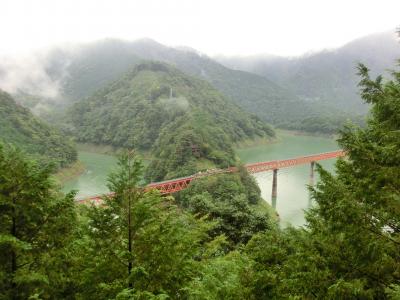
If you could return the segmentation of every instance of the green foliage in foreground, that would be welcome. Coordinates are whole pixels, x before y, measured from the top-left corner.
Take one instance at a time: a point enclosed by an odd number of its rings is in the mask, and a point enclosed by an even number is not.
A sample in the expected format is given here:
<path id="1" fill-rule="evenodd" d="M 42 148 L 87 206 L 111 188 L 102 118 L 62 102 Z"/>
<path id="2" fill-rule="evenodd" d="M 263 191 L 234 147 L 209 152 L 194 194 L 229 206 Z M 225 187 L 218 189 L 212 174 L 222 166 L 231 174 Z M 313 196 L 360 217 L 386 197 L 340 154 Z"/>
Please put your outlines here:
<path id="1" fill-rule="evenodd" d="M 78 207 L 73 205 L 73 193 L 61 198 L 50 180 L 50 171 L 29 160 L 16 150 L 3 146 L 0 150 L 0 184 L 1 232 L 0 246 L 3 255 L 0 260 L 0 299 L 185 299 L 223 298 L 232 299 L 246 291 L 241 289 L 241 275 L 249 261 L 236 250 L 226 254 L 229 240 L 218 227 L 221 220 L 193 214 L 177 205 L 172 197 L 162 198 L 157 191 L 144 192 L 139 184 L 143 168 L 140 161 L 130 153 L 121 156 L 118 170 L 109 176 L 109 188 L 116 194 L 111 198 L 106 198 L 103 206 Z M 232 224 L 239 231 L 241 224 Z M 246 195 L 252 191 L 242 189 Z M 224 224 L 228 225 L 228 220 L 223 220 Z M 230 249 L 236 248 L 231 244 Z"/>
<path id="2" fill-rule="evenodd" d="M 54 186 L 49 177 L 52 170 L 47 167 L 41 167 L 37 164 L 25 159 L 21 152 L 10 147 L 0 145 L 0 282 L 0 299 L 26 299 L 30 296 L 36 295 L 41 298 L 62 298 L 63 294 L 60 289 L 67 280 L 64 276 L 69 276 L 64 247 L 71 241 L 75 220 L 74 193 L 63 196 L 53 191 Z"/>
<path id="3" fill-rule="evenodd" d="M 243 167 L 239 173 L 206 177 L 195 181 L 186 189 L 181 192 L 177 195 L 177 202 L 184 208 L 194 214 L 202 216 L 206 216 L 212 220 L 219 221 L 210 234 L 215 237 L 222 234 L 226 236 L 229 243 L 228 247 L 233 248 L 239 244 L 245 244 L 256 233 L 270 229 L 272 225 L 267 211 L 259 205 L 263 200 L 260 196 L 260 191 L 255 181 L 247 172 Z"/>
<path id="4" fill-rule="evenodd" d="M 83 299 L 102 299 L 106 298 L 127 299 L 131 297 L 143 299 L 157 295 L 160 299 L 169 294 L 175 298 L 181 298 L 184 293 L 181 289 L 189 282 L 196 272 L 201 257 L 209 239 L 207 233 L 212 225 L 207 223 L 179 210 L 174 204 L 172 199 L 164 199 L 156 192 L 145 193 L 137 186 L 141 175 L 141 162 L 129 155 L 123 155 L 120 160 L 120 170 L 110 176 L 109 187 L 115 193 L 115 197 L 106 199 L 104 207 L 90 207 L 86 213 L 87 221 L 84 228 L 87 241 L 82 259 L 79 297 Z"/>
<path id="5" fill-rule="evenodd" d="M 15 103 L 10 95 L 0 90 L 0 141 L 14 144 L 33 156 L 43 162 L 52 162 L 58 167 L 62 167 L 67 165 L 77 159 L 77 152 L 69 141 L 59 132 L 38 119 L 27 109 Z"/>
<path id="6" fill-rule="evenodd" d="M 338 161 L 335 175 L 330 174 L 320 168 L 321 181 L 313 191 L 317 206 L 308 213 L 307 219 L 308 223 L 306 229 L 288 230 L 278 234 L 262 234 L 256 237 L 247 245 L 246 252 L 254 262 L 255 280 L 250 284 L 256 298 L 284 298 L 295 297 L 299 298 L 350 299 L 399 299 L 400 267 L 400 126 L 400 73 L 394 73 L 394 79 L 384 84 L 379 76 L 376 80 L 371 80 L 366 67 L 360 66 L 361 84 L 361 95 L 373 108 L 366 128 L 348 127 L 342 131 L 339 143 L 347 153 L 347 159 Z"/>
<path id="7" fill-rule="evenodd" d="M 347 152 L 347 159 L 338 161 L 335 176 L 318 167 L 322 180 L 312 192 L 317 205 L 307 214 L 307 225 L 303 228 L 281 230 L 272 226 L 255 226 L 260 220 L 251 208 L 260 200 L 256 186 L 243 171 L 236 175 L 207 178 L 199 181 L 178 196 L 177 203 L 171 197 L 163 198 L 156 192 L 144 193 L 138 184 L 142 168 L 140 162 L 131 153 L 121 157 L 119 170 L 110 176 L 109 185 L 116 198 L 106 200 L 106 206 L 73 208 L 72 194 L 62 197 L 55 192 L 49 178 L 50 172 L 27 160 L 17 150 L 0 147 L 0 247 L 2 255 L 0 259 L 0 299 L 177 299 L 400 299 L 400 281 L 400 73 L 394 73 L 394 79 L 384 84 L 381 79 L 371 80 L 365 67 L 360 65 L 362 96 L 373 108 L 366 128 L 348 127 L 343 130 L 339 142 Z"/>

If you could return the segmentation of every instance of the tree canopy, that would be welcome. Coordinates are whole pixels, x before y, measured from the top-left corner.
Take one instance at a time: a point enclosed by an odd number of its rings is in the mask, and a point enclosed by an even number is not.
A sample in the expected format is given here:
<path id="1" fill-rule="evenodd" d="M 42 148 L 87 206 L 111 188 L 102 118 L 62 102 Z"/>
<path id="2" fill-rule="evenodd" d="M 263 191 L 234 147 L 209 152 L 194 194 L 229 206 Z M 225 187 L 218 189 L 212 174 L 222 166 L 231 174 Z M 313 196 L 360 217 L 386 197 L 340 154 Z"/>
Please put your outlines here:
<path id="1" fill-rule="evenodd" d="M 123 77 L 73 106 L 69 114 L 70 121 L 74 128 L 73 133 L 80 142 L 89 142 L 127 148 L 133 147 L 139 150 L 150 151 L 154 160 L 145 176 L 150 181 L 160 180 L 192 174 L 201 169 L 233 165 L 235 161 L 233 144 L 247 139 L 262 138 L 270 138 L 274 136 L 272 128 L 258 118 L 243 111 L 206 82 L 186 75 L 173 67 L 159 62 L 146 62 L 138 65 Z"/>
<path id="2" fill-rule="evenodd" d="M 65 282 L 65 276 L 69 276 L 67 259 L 63 248 L 72 240 L 75 220 L 74 192 L 64 196 L 56 191 L 50 177 L 52 170 L 27 159 L 20 151 L 10 146 L 4 146 L 0 145 L 0 248 L 2 254 L 0 258 L 0 299 L 26 299 L 30 296 L 36 295 L 41 298 L 62 297 L 62 289 Z"/>
<path id="3" fill-rule="evenodd" d="M 0 90 L 0 141 L 11 143 L 17 146 L 44 163 L 52 162 L 58 167 L 62 167 L 66 166 L 77 159 L 77 153 L 71 141 L 67 138 L 59 131 L 45 123 L 36 117 L 27 109 L 17 104 L 10 95 Z"/>
<path id="4" fill-rule="evenodd" d="M 400 206 L 399 198 L 400 178 L 399 152 L 400 106 L 400 72 L 393 72 L 393 80 L 383 81 L 381 76 L 374 80 L 370 78 L 367 67 L 359 65 L 361 94 L 364 100 L 372 105 L 371 115 L 365 129 L 350 125 L 342 130 L 339 142 L 347 154 L 347 158 L 337 161 L 335 176 L 318 167 L 322 179 L 312 192 L 317 205 L 307 213 L 307 224 L 305 228 L 296 230 L 290 229 L 280 233 L 266 233 L 253 238 L 247 246 L 246 251 L 254 262 L 255 280 L 251 285 L 256 296 L 272 298 L 283 297 L 342 299 L 398 299 L 399 294 Z"/>
<path id="5" fill-rule="evenodd" d="M 140 159 L 131 151 L 120 156 L 118 167 L 109 177 L 109 186 L 113 196 L 104 196 L 103 205 L 74 206 L 73 192 L 63 196 L 50 179 L 51 168 L 35 161 L 10 145 L 0 145 L 0 299 L 255 299 L 400 299 L 400 72 L 393 72 L 392 80 L 372 79 L 366 66 L 359 65 L 361 96 L 373 107 L 365 128 L 350 124 L 340 132 L 339 143 L 346 152 L 346 158 L 337 160 L 335 173 L 331 174 L 319 166 L 320 182 L 311 191 L 315 205 L 306 214 L 307 223 L 304 227 L 282 229 L 275 225 L 262 202 L 257 184 L 240 165 L 238 173 L 210 176 L 193 182 L 189 188 L 173 196 L 163 197 L 156 191 L 145 191 L 142 185 L 143 167 Z M 204 123 L 196 128 L 183 124 L 183 130 L 176 135 L 179 142 L 188 133 L 196 141 L 201 139 L 201 131 L 210 117 L 199 112 L 184 116 Z M 168 176 L 180 163 L 168 165 L 162 176 Z"/>

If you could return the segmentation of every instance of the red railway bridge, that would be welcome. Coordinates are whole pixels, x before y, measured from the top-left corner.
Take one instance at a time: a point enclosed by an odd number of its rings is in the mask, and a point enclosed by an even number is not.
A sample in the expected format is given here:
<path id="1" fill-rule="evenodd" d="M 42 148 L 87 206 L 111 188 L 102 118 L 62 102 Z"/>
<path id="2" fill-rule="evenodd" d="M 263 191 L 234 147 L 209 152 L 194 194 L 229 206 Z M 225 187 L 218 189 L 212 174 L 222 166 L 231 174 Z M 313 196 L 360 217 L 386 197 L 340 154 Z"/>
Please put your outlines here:
<path id="1" fill-rule="evenodd" d="M 345 152 L 341 150 L 299 157 L 281 160 L 277 160 L 246 164 L 245 167 L 250 174 L 269 171 L 273 171 L 272 194 L 272 202 L 276 201 L 277 193 L 277 177 L 279 169 L 293 167 L 293 166 L 302 165 L 310 163 L 311 168 L 310 171 L 310 184 L 313 184 L 314 178 L 314 166 L 316 161 L 331 159 L 345 156 Z M 225 169 L 215 169 L 197 173 L 189 176 L 155 183 L 151 183 L 145 187 L 146 190 L 157 189 L 162 195 L 171 194 L 180 191 L 188 187 L 192 181 L 203 177 L 226 173 L 233 173 L 238 171 L 237 167 L 230 167 Z M 98 204 L 102 202 L 102 195 L 98 195 L 78 200 L 79 203 L 91 203 Z M 109 196 L 113 194 L 110 192 Z"/>

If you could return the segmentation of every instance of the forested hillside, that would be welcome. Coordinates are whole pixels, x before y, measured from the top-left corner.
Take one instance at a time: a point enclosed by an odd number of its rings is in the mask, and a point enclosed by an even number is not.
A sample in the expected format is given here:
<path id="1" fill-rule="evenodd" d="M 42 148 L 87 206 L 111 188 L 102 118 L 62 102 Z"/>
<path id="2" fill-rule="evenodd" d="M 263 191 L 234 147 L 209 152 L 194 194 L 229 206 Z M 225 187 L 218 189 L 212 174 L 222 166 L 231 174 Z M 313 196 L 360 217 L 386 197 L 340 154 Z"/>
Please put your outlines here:
<path id="1" fill-rule="evenodd" d="M 0 246 L 3 254 L 0 258 L 0 297 L 6 299 L 114 299 L 118 300 L 139 299 L 345 299 L 399 299 L 400 249 L 400 207 L 399 203 L 400 177 L 399 143 L 400 117 L 400 72 L 395 73 L 392 81 L 384 83 L 380 78 L 372 79 L 365 66 L 359 66 L 362 98 L 372 106 L 371 116 L 365 128 L 353 126 L 345 128 L 340 134 L 339 143 L 346 152 L 346 159 L 338 159 L 334 175 L 317 166 L 321 180 L 311 191 L 315 206 L 308 211 L 306 227 L 282 229 L 275 225 L 267 215 L 260 212 L 260 193 L 253 179 L 242 169 L 236 174 L 228 174 L 200 179 L 175 197 L 163 197 L 156 191 L 143 192 L 141 182 L 143 165 L 133 152 L 124 153 L 119 160 L 118 169 L 110 175 L 108 185 L 114 195 L 104 198 L 104 205 L 84 207 L 73 205 L 73 193 L 62 196 L 49 178 L 49 170 L 28 159 L 19 152 L 7 146 L 0 145 L 0 193 L 3 212 L 0 219 Z M 150 64 L 159 69 L 166 65 Z"/>
<path id="2" fill-rule="evenodd" d="M 365 109 L 355 91 L 355 56 L 341 55 L 334 54 L 334 60 L 328 52 L 300 59 L 290 59 L 275 57 L 264 59 L 220 59 L 224 64 L 243 71 L 228 68 L 215 60 L 192 49 L 167 47 L 150 39 L 143 39 L 131 42 L 113 39 L 108 39 L 87 44 L 77 45 L 71 48 L 56 48 L 42 56 L 43 71 L 48 81 L 53 81 L 53 87 L 59 91 L 57 105 L 51 102 L 38 103 L 33 110 L 50 121 L 57 123 L 57 119 L 46 112 L 48 110 L 60 112 L 63 108 L 88 96 L 121 76 L 143 60 L 156 60 L 171 64 L 187 74 L 206 80 L 237 104 L 247 111 L 255 114 L 264 120 L 278 127 L 330 133 L 336 132 L 345 120 L 354 118 L 347 110 L 352 109 L 358 114 L 365 113 Z M 381 53 L 382 60 L 377 61 L 377 65 L 382 66 L 392 54 L 391 50 Z M 309 127 L 309 118 L 321 120 L 318 126 Z M 0 64 L 0 70 L 6 79 L 8 72 L 7 65 Z M 21 102 L 25 105 L 32 105 L 30 98 L 21 97 Z M 20 92 L 24 92 L 24 85 L 19 87 Z M 349 83 L 349 75 L 353 80 Z M 30 78 L 28 73 L 25 78 Z"/>
<path id="3" fill-rule="evenodd" d="M 259 137 L 271 138 L 274 134 L 272 129 L 258 118 L 243 111 L 206 82 L 186 75 L 180 71 L 163 63 L 147 62 L 138 65 L 121 78 L 74 105 L 68 113 L 72 131 L 79 141 L 143 150 L 153 149 L 153 156 L 157 158 L 152 167 L 152 174 L 148 174 L 150 180 L 159 180 L 163 178 L 192 174 L 198 169 L 211 167 L 215 165 L 222 166 L 232 165 L 235 161 L 232 145 L 236 142 Z"/>
<path id="4" fill-rule="evenodd" d="M 300 100 L 296 95 L 284 87 L 278 85 L 262 76 L 246 72 L 233 70 L 223 66 L 211 58 L 191 50 L 168 47 L 149 39 L 143 39 L 132 42 L 109 39 L 81 46 L 76 50 L 72 52 L 64 50 L 54 50 L 49 57 L 47 70 L 51 77 L 60 82 L 64 96 L 69 101 L 76 101 L 83 97 L 88 96 L 96 90 L 102 87 L 107 83 L 115 80 L 134 65 L 144 59 L 162 61 L 173 65 L 177 68 L 186 73 L 208 81 L 216 88 L 244 109 L 257 115 L 265 121 L 278 125 L 295 124 L 308 117 L 320 115 L 327 111 L 326 107 Z"/>
<path id="5" fill-rule="evenodd" d="M 33 156 L 43 162 L 51 162 L 55 163 L 57 167 L 62 167 L 67 165 L 77 159 L 77 153 L 70 141 L 62 133 L 46 124 L 37 118 L 27 109 L 15 103 L 14 99 L 7 93 L 0 91 L 0 140 L 17 146 Z"/>
<path id="6" fill-rule="evenodd" d="M 368 107 L 361 99 L 357 89 L 358 77 L 356 67 L 359 62 L 365 63 L 371 70 L 371 74 L 384 74 L 388 75 L 387 71 L 392 67 L 395 61 L 400 55 L 400 45 L 394 32 L 385 32 L 364 37 L 353 41 L 335 50 L 326 50 L 297 57 L 289 58 L 264 55 L 249 57 L 216 57 L 218 61 L 230 68 L 252 72 L 263 76 L 284 87 L 304 100 L 325 103 L 347 112 L 356 113 L 365 113 Z"/>

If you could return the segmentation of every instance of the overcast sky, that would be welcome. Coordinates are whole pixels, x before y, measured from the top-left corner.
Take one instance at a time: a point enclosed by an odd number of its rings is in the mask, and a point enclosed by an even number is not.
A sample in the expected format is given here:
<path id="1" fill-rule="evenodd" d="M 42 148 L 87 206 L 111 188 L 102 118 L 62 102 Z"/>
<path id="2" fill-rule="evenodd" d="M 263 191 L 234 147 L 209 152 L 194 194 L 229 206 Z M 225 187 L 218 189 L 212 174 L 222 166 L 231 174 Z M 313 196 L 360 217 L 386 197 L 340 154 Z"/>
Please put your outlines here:
<path id="1" fill-rule="evenodd" d="M 266 53 L 282 55 L 298 55 L 306 52 L 337 47 L 353 39 L 371 33 L 395 29 L 400 23 L 400 0 L 258 0 L 103 0 L 0 0 L 0 54 L 21 53 L 66 42 L 85 42 L 107 37 L 112 37 L 132 40 L 143 37 L 148 37 L 170 46 L 186 45 L 208 54 L 247 55 L 259 53 Z"/>

